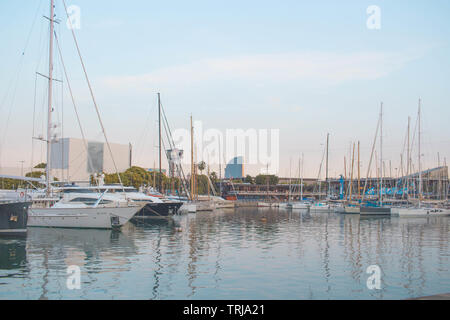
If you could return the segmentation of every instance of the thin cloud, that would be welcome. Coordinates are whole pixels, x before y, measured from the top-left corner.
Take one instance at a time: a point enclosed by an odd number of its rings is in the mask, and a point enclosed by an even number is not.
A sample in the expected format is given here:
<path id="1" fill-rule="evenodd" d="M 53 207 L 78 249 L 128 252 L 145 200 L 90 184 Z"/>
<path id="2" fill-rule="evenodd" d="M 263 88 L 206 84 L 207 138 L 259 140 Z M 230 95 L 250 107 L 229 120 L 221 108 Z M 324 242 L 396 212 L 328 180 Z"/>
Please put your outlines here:
<path id="1" fill-rule="evenodd" d="M 186 64 L 167 67 L 155 70 L 151 72 L 139 75 L 121 76 L 111 76 L 103 79 L 103 84 L 110 88 L 117 90 L 133 89 L 146 91 L 150 88 L 181 87 L 187 85 L 209 85 L 226 81 L 241 82 L 249 82 L 254 84 L 269 83 L 286 83 L 294 81 L 305 81 L 317 83 L 324 85 L 334 85 L 353 80 L 371 80 L 381 78 L 403 67 L 409 62 L 419 58 L 418 54 L 374 52 L 345 54 L 322 53 L 313 53 L 263 54 L 224 58 L 206 59 Z"/>

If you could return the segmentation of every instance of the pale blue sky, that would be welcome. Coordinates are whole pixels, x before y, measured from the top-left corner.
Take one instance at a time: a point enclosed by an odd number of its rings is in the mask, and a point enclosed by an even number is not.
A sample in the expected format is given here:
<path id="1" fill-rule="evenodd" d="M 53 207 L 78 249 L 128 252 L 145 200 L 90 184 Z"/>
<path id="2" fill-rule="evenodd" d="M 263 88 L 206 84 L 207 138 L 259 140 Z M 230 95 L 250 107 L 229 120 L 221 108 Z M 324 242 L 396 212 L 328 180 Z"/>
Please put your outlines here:
<path id="1" fill-rule="evenodd" d="M 343 172 L 343 156 L 348 154 L 350 141 L 361 140 L 363 166 L 367 164 L 381 101 L 385 104 L 384 138 L 385 142 L 384 158 L 397 168 L 406 130 L 407 116 L 412 116 L 414 125 L 418 98 L 423 98 L 423 144 L 426 166 L 437 165 L 437 151 L 450 162 L 450 80 L 450 2 L 444 0 L 426 1 L 190 1 L 66 1 L 81 8 L 81 30 L 76 31 L 110 140 L 123 143 L 132 142 L 135 147 L 135 159 L 139 165 L 152 166 L 154 161 L 156 94 L 159 90 L 173 128 L 187 127 L 190 113 L 207 128 L 270 128 L 280 128 L 281 175 L 288 175 L 290 157 L 295 164 L 300 153 L 305 153 L 305 170 L 308 176 L 316 176 L 327 131 L 331 134 L 330 159 L 330 176 Z M 41 41 L 49 25 L 41 16 L 48 13 L 48 0 L 18 0 L 0 2 L 0 97 L 1 162 L 3 166 L 18 166 L 21 159 L 29 162 L 30 153 L 35 71 L 46 73 L 46 42 Z M 71 39 L 63 19 L 60 28 L 62 47 L 89 139 L 101 139 L 100 132 Z M 81 137 L 67 95 L 64 101 L 65 109 L 64 132 L 66 136 Z M 381 30 L 369 30 L 366 26 L 368 5 L 378 5 L 381 9 Z M 38 13 L 18 78 L 16 97 L 12 99 L 14 89 L 7 90 L 13 76 L 13 88 L 22 53 L 37 11 Z M 38 82 L 38 111 L 42 107 L 45 81 Z M 57 15 L 62 19 L 62 2 L 57 0 Z M 37 111 L 38 132 L 43 119 Z"/>

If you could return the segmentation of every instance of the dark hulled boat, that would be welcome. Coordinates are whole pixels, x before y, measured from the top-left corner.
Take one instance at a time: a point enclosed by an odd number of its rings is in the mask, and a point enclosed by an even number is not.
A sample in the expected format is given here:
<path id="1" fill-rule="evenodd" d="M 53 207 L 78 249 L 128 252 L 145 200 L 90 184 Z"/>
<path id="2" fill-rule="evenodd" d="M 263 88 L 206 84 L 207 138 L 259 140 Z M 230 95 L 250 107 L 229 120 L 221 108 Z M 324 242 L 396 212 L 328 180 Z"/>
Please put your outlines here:
<path id="1" fill-rule="evenodd" d="M 149 202 L 138 212 L 136 214 L 133 218 L 134 219 L 165 217 L 171 216 L 177 214 L 179 209 L 183 203 L 174 201 L 170 201 L 166 202 Z"/>
<path id="2" fill-rule="evenodd" d="M 27 232 L 28 209 L 32 202 L 0 202 L 0 236 L 25 236 Z"/>
<path id="3" fill-rule="evenodd" d="M 360 210 L 360 214 L 363 215 L 391 215 L 391 208 L 389 207 L 372 207 L 368 206 L 366 207 L 361 207 Z"/>

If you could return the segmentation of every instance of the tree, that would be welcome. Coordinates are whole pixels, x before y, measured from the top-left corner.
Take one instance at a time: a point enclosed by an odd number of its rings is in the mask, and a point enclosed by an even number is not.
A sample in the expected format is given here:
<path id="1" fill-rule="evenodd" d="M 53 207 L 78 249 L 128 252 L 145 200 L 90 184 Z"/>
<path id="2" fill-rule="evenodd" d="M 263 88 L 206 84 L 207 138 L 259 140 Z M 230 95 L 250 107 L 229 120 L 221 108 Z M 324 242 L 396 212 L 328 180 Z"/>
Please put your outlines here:
<path id="1" fill-rule="evenodd" d="M 45 169 L 46 167 L 46 163 L 41 163 L 37 164 L 34 168 L 39 169 Z"/>
<path id="2" fill-rule="evenodd" d="M 263 185 L 268 183 L 270 185 L 274 185 L 278 184 L 279 179 L 277 176 L 273 175 L 263 175 L 261 174 L 255 177 L 255 183 L 259 185 Z"/>
<path id="3" fill-rule="evenodd" d="M 244 177 L 244 182 L 247 183 L 253 184 L 254 183 L 253 179 L 250 175 L 246 175 L 245 179 Z"/>
<path id="4" fill-rule="evenodd" d="M 218 178 L 216 172 L 212 171 L 214 172 L 211 172 L 209 176 L 212 183 L 215 184 L 218 182 Z"/>
<path id="5" fill-rule="evenodd" d="M 29 172 L 25 174 L 25 177 L 37 178 L 41 178 L 41 176 L 46 176 L 45 172 L 41 171 L 32 171 L 34 172 Z"/>
<path id="6" fill-rule="evenodd" d="M 206 167 L 206 163 L 203 161 L 202 161 L 198 163 L 198 169 L 200 170 L 201 174 L 203 174 L 202 171 L 203 173 L 203 169 L 204 171 Z"/>
<path id="7" fill-rule="evenodd" d="M 196 177 L 198 194 L 204 195 L 208 193 L 209 183 L 208 184 L 208 179 L 206 175 L 197 175 Z"/>

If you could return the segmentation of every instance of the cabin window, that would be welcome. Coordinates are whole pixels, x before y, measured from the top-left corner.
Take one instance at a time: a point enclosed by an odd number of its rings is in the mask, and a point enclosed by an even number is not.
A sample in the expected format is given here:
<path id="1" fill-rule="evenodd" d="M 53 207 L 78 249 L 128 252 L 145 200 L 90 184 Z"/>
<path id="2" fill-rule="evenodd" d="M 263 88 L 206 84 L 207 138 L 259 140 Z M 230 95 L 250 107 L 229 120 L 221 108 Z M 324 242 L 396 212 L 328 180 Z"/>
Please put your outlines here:
<path id="1" fill-rule="evenodd" d="M 72 202 L 81 202 L 87 205 L 94 205 L 97 201 L 97 199 L 93 198 L 86 198 L 78 197 L 73 199 L 69 201 Z M 107 204 L 112 202 L 113 201 L 109 200 L 102 199 L 99 204 Z"/>

